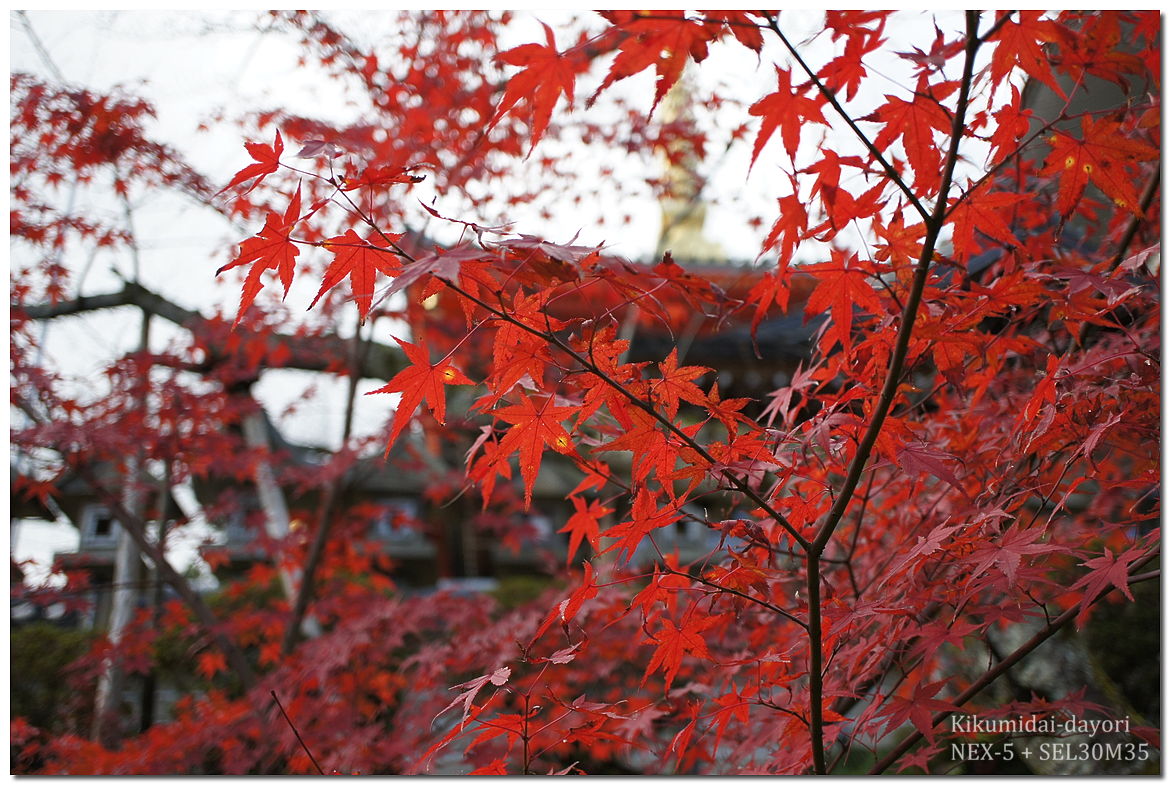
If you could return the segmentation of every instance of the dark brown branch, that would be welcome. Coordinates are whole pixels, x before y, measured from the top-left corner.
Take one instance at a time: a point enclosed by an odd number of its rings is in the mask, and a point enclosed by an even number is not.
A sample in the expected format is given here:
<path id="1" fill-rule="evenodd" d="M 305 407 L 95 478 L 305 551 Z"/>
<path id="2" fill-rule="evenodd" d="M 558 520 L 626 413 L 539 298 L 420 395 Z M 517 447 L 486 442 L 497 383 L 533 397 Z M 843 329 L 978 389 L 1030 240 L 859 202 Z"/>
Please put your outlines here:
<path id="1" fill-rule="evenodd" d="M 285 710 L 274 690 L 270 690 L 270 695 L 287 723 L 292 730 L 302 748 L 306 753 L 320 776 L 325 774 L 315 757 L 304 741 L 296 727 Z"/>
<path id="2" fill-rule="evenodd" d="M 57 303 L 41 303 L 13 307 L 14 311 L 21 312 L 30 319 L 45 320 L 117 307 L 134 306 L 151 315 L 159 317 L 201 336 L 214 336 L 221 332 L 226 335 L 226 326 L 193 311 L 182 307 L 137 283 L 126 282 L 121 291 L 82 297 Z M 282 346 L 287 352 L 287 358 L 280 364 L 282 368 L 321 372 L 337 372 L 349 366 L 344 361 L 350 354 L 349 339 L 333 335 L 297 336 L 273 332 L 268 338 L 270 352 Z M 358 377 L 383 380 L 391 378 L 406 365 L 402 352 L 397 347 L 370 341 L 357 364 Z M 213 346 L 211 355 L 202 366 L 186 366 L 189 370 L 207 372 L 220 363 L 228 361 L 233 356 L 225 352 L 221 354 Z"/>
<path id="3" fill-rule="evenodd" d="M 101 502 L 152 563 L 161 579 L 171 586 L 196 617 L 205 631 L 224 654 L 230 666 L 240 679 L 245 690 L 250 690 L 257 682 L 256 676 L 242 651 L 218 629 L 218 621 L 198 593 L 194 591 L 187 580 L 170 565 L 160 547 L 146 536 L 147 523 L 124 507 L 116 496 L 105 489 L 90 466 L 78 461 L 72 461 L 72 467 L 85 482 L 94 490 Z"/>
<path id="4" fill-rule="evenodd" d="M 834 504 L 809 547 L 807 583 L 809 614 L 809 703 L 814 773 L 826 773 L 823 739 L 822 670 L 823 653 L 820 598 L 820 557 L 848 508 L 895 397 L 905 365 L 911 335 L 937 244 L 946 220 L 947 199 L 965 130 L 965 115 L 973 80 L 975 55 L 979 47 L 977 12 L 966 12 L 967 36 L 962 77 L 950 134 L 950 142 L 939 184 L 939 193 L 931 214 L 925 217 L 926 235 L 906 302 L 884 382 L 868 426 L 850 463 Z M 774 20 L 771 27 L 787 43 Z M 894 173 L 894 182 L 905 188 L 904 182 Z"/>
<path id="5" fill-rule="evenodd" d="M 1119 243 L 1118 249 L 1110 265 L 1110 270 L 1116 270 L 1124 260 L 1130 246 L 1152 203 L 1160 185 L 1160 169 L 1155 168 L 1140 199 L 1139 207 L 1140 215 L 1136 214 L 1131 217 L 1124 234 Z"/>

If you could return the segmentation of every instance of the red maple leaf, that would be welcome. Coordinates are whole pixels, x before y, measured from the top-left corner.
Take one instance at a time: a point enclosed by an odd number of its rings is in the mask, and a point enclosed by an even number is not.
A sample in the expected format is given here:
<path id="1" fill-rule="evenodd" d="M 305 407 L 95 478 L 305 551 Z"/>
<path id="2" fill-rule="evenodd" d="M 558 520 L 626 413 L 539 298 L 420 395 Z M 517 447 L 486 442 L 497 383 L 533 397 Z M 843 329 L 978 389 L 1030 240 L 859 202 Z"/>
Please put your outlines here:
<path id="1" fill-rule="evenodd" d="M 1083 625 L 1095 600 L 1111 587 L 1119 589 L 1131 601 L 1135 601 L 1129 586 L 1129 565 L 1145 554 L 1139 546 L 1116 555 L 1107 546 L 1102 555 L 1082 562 L 1091 571 L 1079 580 L 1069 589 L 1072 593 L 1082 589 L 1081 608 L 1074 622 L 1079 626 Z"/>
<path id="2" fill-rule="evenodd" d="M 982 575 L 993 563 L 1011 584 L 1015 584 L 1017 569 L 1025 556 L 1051 552 L 1066 551 L 1064 547 L 1048 542 L 1036 542 L 1046 536 L 1047 532 L 1041 527 L 1027 528 L 1017 525 L 1005 531 L 997 540 L 982 542 L 971 556 L 974 563 L 972 574 Z"/>
<path id="3" fill-rule="evenodd" d="M 802 127 L 809 123 L 827 124 L 820 110 L 826 101 L 819 93 L 811 97 L 803 94 L 812 86 L 807 83 L 794 89 L 791 84 L 791 74 L 789 70 L 777 67 L 777 90 L 761 99 L 749 108 L 749 114 L 763 118 L 753 149 L 751 160 L 752 166 L 765 144 L 776 129 L 780 128 L 786 152 L 794 160 L 799 144 Z"/>
<path id="4" fill-rule="evenodd" d="M 218 672 L 229 672 L 225 656 L 221 650 L 212 648 L 214 649 L 207 649 L 198 656 L 197 671 L 207 679 L 212 679 Z"/>
<path id="5" fill-rule="evenodd" d="M 989 140 L 992 148 L 988 161 L 988 167 L 997 166 L 1017 150 L 1018 141 L 1029 131 L 1033 114 L 1031 109 L 1024 108 L 1021 93 L 1018 87 L 1011 85 L 1012 99 L 994 113 L 995 129 Z"/>
<path id="6" fill-rule="evenodd" d="M 430 280 L 428 276 L 434 276 L 454 284 L 460 284 L 467 289 L 474 289 L 477 283 L 485 286 L 491 284 L 491 278 L 483 270 L 484 265 L 473 264 L 491 257 L 491 253 L 471 244 L 465 244 L 449 250 L 439 249 L 418 259 L 401 269 L 389 286 L 380 291 L 377 300 L 372 304 L 375 307 L 396 293 L 421 280 Z M 470 271 L 472 275 L 466 276 L 465 271 Z"/>
<path id="7" fill-rule="evenodd" d="M 493 410 L 495 416 L 513 425 L 500 441 L 503 455 L 518 454 L 520 469 L 525 488 L 525 507 L 530 506 L 533 486 L 538 473 L 545 447 L 550 446 L 556 451 L 567 454 L 573 452 L 573 442 L 560 423 L 576 412 L 576 408 L 556 406 L 553 396 L 548 396 L 537 406 L 531 396 L 521 393 L 518 404 Z"/>
<path id="8" fill-rule="evenodd" d="M 930 744 L 934 744 L 934 713 L 952 711 L 955 706 L 951 703 L 933 698 L 948 683 L 946 679 L 928 683 L 917 683 L 914 687 L 912 696 L 908 698 L 897 695 L 891 696 L 889 702 L 878 715 L 888 717 L 883 734 L 893 731 L 908 721 L 925 737 Z"/>
<path id="9" fill-rule="evenodd" d="M 592 500 L 587 504 L 578 496 L 570 497 L 575 509 L 574 514 L 570 516 L 565 526 L 558 531 L 570 533 L 570 538 L 566 556 L 566 565 L 570 562 L 577 549 L 583 540 L 587 540 L 594 550 L 598 548 L 599 536 L 599 523 L 601 518 L 613 512 L 611 508 L 605 507 L 597 500 Z"/>
<path id="10" fill-rule="evenodd" d="M 271 147 L 261 143 L 245 143 L 245 148 L 256 162 L 245 167 L 237 172 L 230 182 L 216 194 L 218 196 L 231 188 L 252 178 L 256 178 L 254 182 L 239 195 L 245 195 L 259 185 L 267 175 L 276 171 L 279 167 L 279 159 L 284 147 L 279 130 L 276 130 L 274 143 Z"/>
<path id="11" fill-rule="evenodd" d="M 605 549 L 603 553 L 617 550 L 619 555 L 627 561 L 632 559 L 637 548 L 647 534 L 656 529 L 671 525 L 678 521 L 681 516 L 676 507 L 670 504 L 663 508 L 658 507 L 655 494 L 642 487 L 636 495 L 631 511 L 631 520 L 616 525 L 607 530 L 603 536 L 608 539 L 618 539 Z"/>
<path id="12" fill-rule="evenodd" d="M 1140 215 L 1139 198 L 1134 182 L 1134 164 L 1140 161 L 1155 160 L 1158 156 L 1157 149 L 1137 139 L 1124 135 L 1118 122 L 1105 118 L 1095 120 L 1087 115 L 1082 117 L 1080 138 L 1060 131 L 1048 138 L 1052 148 L 1041 174 L 1052 174 L 1060 180 L 1056 207 L 1061 214 L 1067 216 L 1075 209 L 1087 184 L 1091 183 L 1096 186 L 1119 207 Z"/>
<path id="13" fill-rule="evenodd" d="M 776 305 L 783 311 L 787 306 L 790 294 L 790 290 L 787 277 L 768 272 L 764 274 L 752 288 L 745 299 L 745 303 L 756 305 L 751 324 L 750 332 L 754 342 L 759 324 L 767 315 L 772 306 Z"/>
<path id="14" fill-rule="evenodd" d="M 778 214 L 761 248 L 761 254 L 776 246 L 779 240 L 779 252 L 778 267 L 781 274 L 786 270 L 796 248 L 808 233 L 809 215 L 805 200 L 800 199 L 797 193 L 797 184 L 795 178 L 790 176 L 793 193 L 778 199 Z"/>
<path id="15" fill-rule="evenodd" d="M 524 69 L 509 79 L 504 94 L 488 127 L 493 128 L 504 115 L 522 100 L 530 106 L 532 113 L 532 128 L 531 147 L 535 147 L 546 129 L 553 110 L 561 95 L 565 95 L 572 106 L 577 68 L 572 58 L 558 52 L 553 31 L 544 23 L 547 45 L 532 43 L 521 45 L 497 55 L 496 60 Z"/>
<path id="16" fill-rule="evenodd" d="M 596 597 L 599 589 L 594 579 L 594 571 L 590 562 L 583 561 L 583 573 L 580 585 L 570 596 L 552 608 L 534 635 L 532 641 L 537 641 L 554 622 L 558 622 L 567 629 L 567 625 L 574 619 L 586 600 Z"/>
<path id="17" fill-rule="evenodd" d="M 705 19 L 723 22 L 731 33 L 741 44 L 755 52 L 760 52 L 763 46 L 763 39 L 760 22 L 751 16 L 766 18 L 759 12 L 732 10 L 704 10 L 700 11 Z"/>
<path id="18" fill-rule="evenodd" d="M 299 219 L 301 200 L 299 187 L 282 217 L 271 211 L 267 213 L 265 226 L 257 236 L 246 239 L 240 245 L 240 251 L 235 259 L 217 270 L 216 275 L 238 266 L 252 263 L 242 288 L 240 304 L 233 328 L 238 325 L 244 313 L 262 288 L 261 276 L 264 271 L 270 269 L 277 270 L 286 297 L 292 281 L 299 249 L 290 236 L 290 232 Z"/>
<path id="19" fill-rule="evenodd" d="M 431 365 L 426 347 L 395 339 L 411 361 L 411 365 L 401 371 L 384 386 L 366 394 L 391 393 L 397 392 L 402 394 L 394 419 L 386 450 L 386 454 L 409 421 L 412 414 L 421 402 L 427 401 L 432 414 L 440 424 L 445 423 L 445 384 L 474 384 L 462 372 L 451 364 L 449 358 L 444 358 L 437 363 Z"/>
<path id="20" fill-rule="evenodd" d="M 906 153 L 906 159 L 915 174 L 915 189 L 921 192 L 929 184 L 937 180 L 941 166 L 941 151 L 934 139 L 934 131 L 945 133 L 951 131 L 951 120 L 939 102 L 959 86 L 956 82 L 928 85 L 924 73 L 912 100 L 908 101 L 893 95 L 886 95 L 886 103 L 869 115 L 859 119 L 884 124 L 874 140 L 875 148 L 883 151 L 895 140 L 900 138 Z"/>
<path id="21" fill-rule="evenodd" d="M 883 42 L 882 34 L 889 11 L 826 11 L 826 29 L 832 30 L 832 40 L 836 41 L 843 37 L 847 38 L 844 52 L 831 60 L 817 73 L 829 90 L 836 92 L 844 89 L 849 100 L 854 98 L 867 71 L 862 61 L 863 56 L 879 48 Z M 872 20 L 878 23 L 875 28 L 865 27 Z"/>
<path id="22" fill-rule="evenodd" d="M 409 167 L 386 165 L 372 165 L 363 170 L 362 174 L 353 178 L 343 178 L 340 190 L 350 191 L 365 187 L 372 187 L 403 183 L 417 183 L 423 180 L 425 176 L 411 173 L 419 167 Z"/>
<path id="23" fill-rule="evenodd" d="M 997 84 L 1018 67 L 1050 88 L 1063 98 L 1065 94 L 1054 76 L 1051 63 L 1043 48 L 1044 44 L 1056 41 L 1055 22 L 1040 18 L 1047 12 L 1041 11 L 1018 11 L 1019 21 L 1006 21 L 990 39 L 996 43 L 991 59 L 990 77 L 993 84 Z"/>
<path id="24" fill-rule="evenodd" d="M 650 380 L 650 390 L 657 404 L 661 405 L 665 414 L 672 419 L 676 415 L 681 401 L 686 401 L 693 404 L 702 405 L 706 403 L 706 396 L 692 380 L 709 373 L 711 369 L 698 366 L 678 366 L 677 349 L 672 349 L 670 355 L 659 366 L 661 378 Z"/>
<path id="25" fill-rule="evenodd" d="M 657 647 L 648 664 L 642 680 L 643 685 L 652 673 L 661 668 L 665 674 L 665 688 L 669 689 L 681 666 L 683 655 L 688 654 L 707 660 L 713 660 L 704 639 L 700 633 L 721 620 L 721 616 L 704 616 L 692 619 L 679 627 L 668 619 L 662 619 L 662 627 L 648 644 L 656 644 Z"/>
<path id="26" fill-rule="evenodd" d="M 322 245 L 335 255 L 334 261 L 326 269 L 321 286 L 310 306 L 311 309 L 325 293 L 346 278 L 350 278 L 352 294 L 358 308 L 360 319 L 364 321 L 371 307 L 375 279 L 378 272 L 391 276 L 395 275 L 402 269 L 398 258 L 389 251 L 390 240 L 398 240 L 402 236 L 391 234 L 384 237 L 378 232 L 371 233 L 365 241 L 351 228 L 344 235 L 332 237 Z"/>
<path id="27" fill-rule="evenodd" d="M 1026 195 L 1006 192 L 990 193 L 985 186 L 963 195 L 952 209 L 952 217 L 954 228 L 953 243 L 956 260 L 964 261 L 970 256 L 978 253 L 987 246 L 976 240 L 976 231 L 1002 245 L 1019 247 L 1019 243 L 1005 217 L 1010 208 L 1025 199 Z"/>
<path id="28" fill-rule="evenodd" d="M 853 310 L 855 305 L 878 316 L 884 313 L 880 297 L 871 285 L 865 272 L 859 268 L 848 263 L 844 256 L 844 251 L 835 248 L 831 251 L 833 262 L 806 266 L 807 270 L 818 276 L 819 282 L 808 298 L 805 308 L 806 316 L 828 312 L 830 322 L 826 332 L 830 339 L 839 342 L 844 346 L 849 346 L 849 337 L 853 321 Z M 856 263 L 856 255 L 852 259 Z"/>
<path id="29" fill-rule="evenodd" d="M 623 40 L 618 54 L 594 98 L 615 82 L 654 66 L 657 74 L 657 84 L 651 113 L 679 77 L 689 57 L 697 63 L 705 59 L 708 53 L 708 43 L 719 35 L 719 26 L 688 20 L 683 11 L 665 11 L 643 12 L 618 11 L 602 13 L 622 30 L 633 34 Z M 641 14 L 654 13 L 652 18 Z"/>

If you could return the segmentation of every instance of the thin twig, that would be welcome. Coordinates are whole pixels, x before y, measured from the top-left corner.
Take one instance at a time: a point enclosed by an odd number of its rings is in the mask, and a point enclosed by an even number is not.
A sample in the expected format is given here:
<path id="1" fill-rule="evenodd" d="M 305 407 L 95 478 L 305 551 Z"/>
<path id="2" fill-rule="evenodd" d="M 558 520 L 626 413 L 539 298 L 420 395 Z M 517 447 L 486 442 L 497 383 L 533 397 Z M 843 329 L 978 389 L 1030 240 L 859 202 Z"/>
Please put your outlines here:
<path id="1" fill-rule="evenodd" d="M 290 728 L 291 728 L 296 738 L 320 775 L 324 775 L 325 773 L 308 747 L 282 705 L 274 690 L 270 690 L 270 694 Z"/>

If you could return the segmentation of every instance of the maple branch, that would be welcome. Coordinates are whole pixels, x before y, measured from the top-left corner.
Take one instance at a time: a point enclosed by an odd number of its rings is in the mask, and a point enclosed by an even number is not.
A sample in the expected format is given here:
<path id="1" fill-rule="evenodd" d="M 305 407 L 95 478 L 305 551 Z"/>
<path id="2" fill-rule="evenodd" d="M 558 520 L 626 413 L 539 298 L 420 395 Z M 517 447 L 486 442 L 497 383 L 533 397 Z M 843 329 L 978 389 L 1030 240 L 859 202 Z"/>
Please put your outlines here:
<path id="1" fill-rule="evenodd" d="M 338 500 L 343 484 L 343 474 L 338 474 L 329 482 L 318 508 L 316 530 L 303 570 L 291 617 L 285 629 L 281 649 L 286 656 L 292 652 L 313 595 L 315 574 L 323 556 Z M 352 339 L 350 358 L 350 373 L 348 378 L 346 406 L 340 443 L 344 451 L 352 433 L 353 411 L 358 379 L 358 368 L 365 350 L 373 342 L 361 338 L 359 326 Z"/>
<path id="2" fill-rule="evenodd" d="M 713 467 L 718 463 L 703 446 L 676 426 L 671 420 L 663 415 L 651 404 L 630 391 L 618 381 L 612 378 L 589 359 L 579 353 L 554 334 L 534 328 L 513 317 L 505 311 L 497 309 L 445 279 L 440 279 L 455 292 L 484 308 L 497 317 L 526 331 L 557 347 L 656 421 L 668 430 Z M 787 520 L 785 516 L 769 504 L 763 497 L 740 478 L 725 472 L 722 476 L 788 532 L 798 544 L 807 549 L 809 543 Z"/>
<path id="3" fill-rule="evenodd" d="M 911 287 L 905 306 L 884 382 L 870 422 L 850 464 L 836 500 L 819 532 L 812 543 L 813 551 L 819 554 L 824 548 L 848 506 L 895 396 L 904 367 L 913 327 L 922 298 L 934 253 L 944 225 L 947 209 L 947 196 L 959 155 L 959 146 L 964 134 L 965 115 L 973 78 L 974 58 L 979 46 L 979 40 L 974 34 L 978 19 L 977 12 L 967 12 L 968 36 L 964 66 L 956 112 L 953 119 L 950 143 L 940 183 L 940 191 L 933 210 L 927 221 L 927 228 Z"/>
<path id="4" fill-rule="evenodd" d="M 793 58 L 800 66 L 820 93 L 830 104 L 864 146 L 872 157 L 882 168 L 890 180 L 908 199 L 910 204 L 925 222 L 931 217 L 921 202 L 894 167 L 885 158 L 837 99 L 835 94 L 816 75 L 796 48 L 780 29 L 777 18 L 767 14 L 763 14 L 768 21 L 768 27 L 778 36 Z"/>
<path id="5" fill-rule="evenodd" d="M 690 573 L 674 569 L 664 561 L 661 566 L 667 573 L 687 578 L 701 584 L 723 592 L 729 593 L 757 604 L 793 622 L 807 630 L 807 623 L 788 611 L 765 600 L 747 594 L 736 589 L 721 585 Z"/>
<path id="6" fill-rule="evenodd" d="M 54 303 L 42 303 L 12 306 L 14 310 L 34 320 L 45 320 L 109 308 L 132 305 L 149 314 L 159 316 L 179 326 L 185 326 L 205 318 L 196 312 L 181 307 L 136 282 L 125 281 L 122 291 L 104 294 L 79 297 Z"/>
<path id="7" fill-rule="evenodd" d="M 820 584 L 820 552 L 810 551 L 807 567 L 806 583 L 808 611 L 809 653 L 809 730 L 812 743 L 813 771 L 817 774 L 827 774 L 824 743 L 823 694 L 823 641 Z"/>
<path id="8" fill-rule="evenodd" d="M 89 466 L 80 461 L 70 460 L 66 460 L 78 474 L 94 491 L 103 505 L 153 564 L 159 577 L 170 585 L 195 615 L 206 632 L 224 654 L 246 691 L 251 689 L 256 683 L 256 676 L 244 654 L 231 640 L 218 630 L 219 622 L 199 594 L 192 589 L 189 582 L 172 567 L 160 547 L 146 536 L 147 522 L 128 510 L 115 495 L 106 490 Z"/>
<path id="9" fill-rule="evenodd" d="M 891 356 L 885 380 L 869 424 L 857 448 L 833 505 L 809 548 L 807 583 L 809 610 L 809 658 L 810 732 L 815 773 L 825 773 L 822 694 L 823 676 L 821 669 L 823 650 L 820 598 L 820 558 L 850 503 L 891 406 L 901 379 L 913 327 L 921 301 L 935 248 L 945 224 L 947 200 L 965 129 L 965 116 L 973 79 L 975 56 L 980 44 L 977 34 L 978 12 L 968 11 L 964 66 L 951 131 L 950 141 L 933 211 L 925 220 L 926 234 Z M 783 37 L 773 19 L 772 27 Z"/>
<path id="10" fill-rule="evenodd" d="M 934 727 L 942 722 L 994 681 L 1007 672 L 1077 616 L 1082 608 L 1074 606 L 1063 613 L 1009 655 L 998 662 L 952 701 L 955 709 L 944 711 L 932 717 L 930 725 Z M 871 768 L 869 774 L 879 774 L 893 764 L 925 736 L 920 730 L 916 729 Z M 1160 570 L 1156 569 L 1145 573 L 1136 572 L 1158 557 L 1157 550 L 1134 562 L 1132 570 L 1127 577 L 1126 584 L 1131 585 L 1160 577 Z M 1090 603 L 1095 605 L 1118 588 L 1111 585 Z"/>
<path id="11" fill-rule="evenodd" d="M 297 740 L 308 756 L 316 769 L 319 775 L 324 775 L 325 773 L 302 738 L 298 730 L 289 717 L 274 690 L 269 690 L 273 700 L 279 709 L 285 720 L 295 735 Z"/>

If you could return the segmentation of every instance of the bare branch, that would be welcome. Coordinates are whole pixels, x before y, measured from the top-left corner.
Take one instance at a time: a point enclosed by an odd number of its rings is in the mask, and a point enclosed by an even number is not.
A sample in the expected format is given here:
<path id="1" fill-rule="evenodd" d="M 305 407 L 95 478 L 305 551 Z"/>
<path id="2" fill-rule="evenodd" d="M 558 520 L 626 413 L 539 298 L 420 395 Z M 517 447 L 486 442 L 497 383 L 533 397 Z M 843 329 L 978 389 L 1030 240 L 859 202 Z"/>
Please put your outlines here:
<path id="1" fill-rule="evenodd" d="M 219 331 L 213 328 L 214 320 L 182 307 L 137 283 L 126 282 L 121 291 L 82 297 L 56 303 L 44 303 L 13 307 L 33 320 L 46 320 L 117 307 L 134 306 L 149 314 L 160 317 L 195 334 L 206 336 Z M 335 335 L 297 336 L 273 332 L 268 338 L 269 352 L 283 345 L 289 354 L 280 367 L 301 370 L 323 372 L 340 372 L 348 368 L 346 361 L 350 355 L 349 339 Z M 389 379 L 407 365 L 399 347 L 370 341 L 357 364 L 358 378 Z M 201 367 L 185 366 L 192 370 L 205 372 L 235 355 L 215 352 Z"/>

